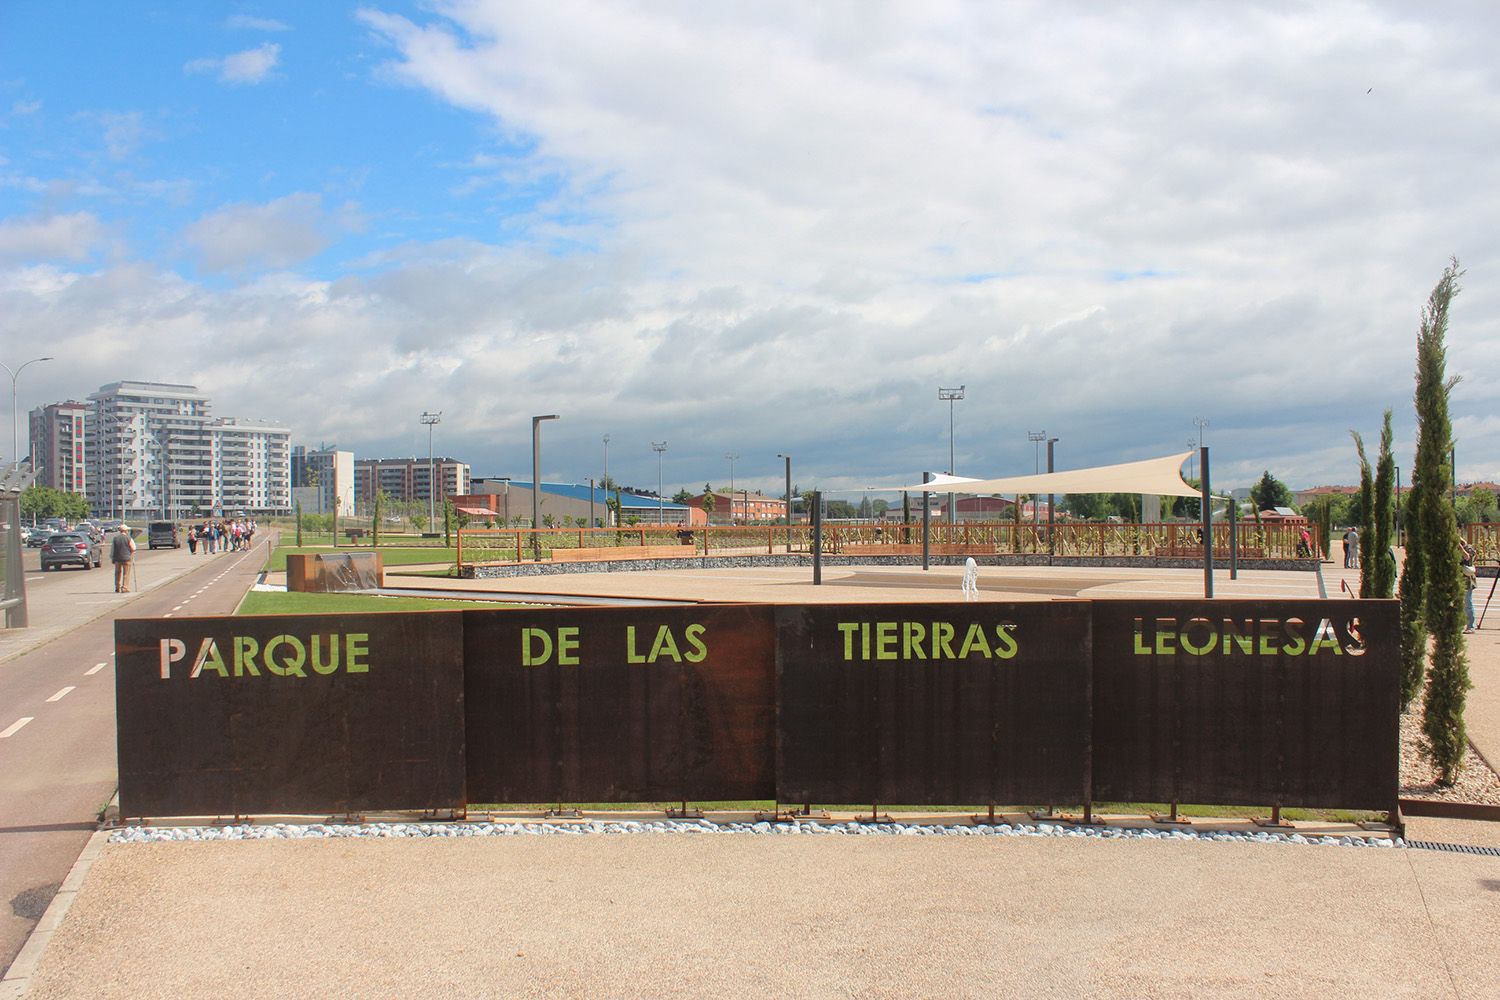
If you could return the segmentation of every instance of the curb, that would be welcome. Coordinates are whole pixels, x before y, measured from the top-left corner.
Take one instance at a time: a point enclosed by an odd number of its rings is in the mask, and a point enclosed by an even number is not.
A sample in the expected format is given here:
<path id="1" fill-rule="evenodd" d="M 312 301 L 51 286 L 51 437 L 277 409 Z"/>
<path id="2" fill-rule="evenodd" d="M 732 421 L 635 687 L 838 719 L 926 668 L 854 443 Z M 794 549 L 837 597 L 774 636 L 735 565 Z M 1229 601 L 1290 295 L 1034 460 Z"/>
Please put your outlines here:
<path id="1" fill-rule="evenodd" d="M 94 863 L 102 852 L 112 830 L 105 828 L 94 832 L 40 919 L 34 928 L 0 983 L 0 1000 L 18 1000 L 26 995 L 31 985 L 31 978 L 44 955 L 53 935 L 61 925 Z"/>

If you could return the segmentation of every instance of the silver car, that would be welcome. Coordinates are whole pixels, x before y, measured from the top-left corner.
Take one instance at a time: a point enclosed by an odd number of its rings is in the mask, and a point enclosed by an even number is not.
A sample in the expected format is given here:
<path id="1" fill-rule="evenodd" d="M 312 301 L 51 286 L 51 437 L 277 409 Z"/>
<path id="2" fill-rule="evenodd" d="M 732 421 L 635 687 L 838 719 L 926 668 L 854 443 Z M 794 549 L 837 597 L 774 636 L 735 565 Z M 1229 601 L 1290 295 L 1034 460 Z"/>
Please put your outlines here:
<path id="1" fill-rule="evenodd" d="M 41 570 L 45 571 L 67 565 L 76 565 L 86 569 L 98 568 L 102 563 L 103 545 L 85 533 L 69 532 L 50 535 L 40 551 Z"/>

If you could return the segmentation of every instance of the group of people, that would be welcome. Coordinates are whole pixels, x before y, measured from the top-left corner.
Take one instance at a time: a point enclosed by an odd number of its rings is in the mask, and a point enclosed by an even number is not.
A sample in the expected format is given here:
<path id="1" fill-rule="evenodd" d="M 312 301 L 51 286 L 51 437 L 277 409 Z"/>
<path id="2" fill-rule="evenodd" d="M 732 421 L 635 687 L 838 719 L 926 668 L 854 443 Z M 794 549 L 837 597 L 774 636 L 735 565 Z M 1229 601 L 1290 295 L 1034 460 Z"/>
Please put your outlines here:
<path id="1" fill-rule="evenodd" d="M 244 519 L 223 520 L 211 519 L 196 526 L 188 526 L 186 540 L 191 554 L 196 554 L 201 547 L 206 554 L 213 554 L 222 551 L 238 551 L 250 548 L 257 525 L 254 520 Z"/>
<path id="2" fill-rule="evenodd" d="M 1460 566 L 1463 574 L 1464 602 L 1466 621 L 1465 633 L 1472 633 L 1476 627 L 1476 613 L 1474 603 L 1474 594 L 1478 584 L 1475 548 L 1460 538 L 1459 543 L 1461 554 Z M 1360 542 L 1358 528 L 1350 527 L 1343 536 L 1344 558 L 1344 568 L 1360 568 Z"/>

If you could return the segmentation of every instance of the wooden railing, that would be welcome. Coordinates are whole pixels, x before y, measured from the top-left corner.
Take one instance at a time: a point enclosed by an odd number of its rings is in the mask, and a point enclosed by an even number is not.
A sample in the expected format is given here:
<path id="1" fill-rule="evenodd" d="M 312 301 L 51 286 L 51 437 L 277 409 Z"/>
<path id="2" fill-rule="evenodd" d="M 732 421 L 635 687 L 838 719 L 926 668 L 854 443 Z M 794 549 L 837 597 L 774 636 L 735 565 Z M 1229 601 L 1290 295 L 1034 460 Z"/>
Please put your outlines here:
<path id="1" fill-rule="evenodd" d="M 811 553 L 812 529 L 806 524 L 757 526 L 638 526 L 622 528 L 461 528 L 457 534 L 459 564 L 470 564 L 689 557 L 713 555 Z M 1202 557 L 1199 527 L 1193 523 L 1060 523 L 1053 526 L 1008 522 L 985 522 L 953 525 L 932 523 L 929 533 L 930 552 L 942 555 L 1049 554 L 1067 557 L 1139 556 L 1169 558 Z M 823 528 L 823 553 L 868 556 L 921 554 L 922 524 L 906 524 L 838 524 Z M 1301 526 L 1244 522 L 1237 525 L 1240 558 L 1297 559 Z M 1214 557 L 1227 559 L 1231 550 L 1228 524 L 1213 525 Z M 1500 543 L 1500 525 L 1494 525 L 1489 545 Z"/>

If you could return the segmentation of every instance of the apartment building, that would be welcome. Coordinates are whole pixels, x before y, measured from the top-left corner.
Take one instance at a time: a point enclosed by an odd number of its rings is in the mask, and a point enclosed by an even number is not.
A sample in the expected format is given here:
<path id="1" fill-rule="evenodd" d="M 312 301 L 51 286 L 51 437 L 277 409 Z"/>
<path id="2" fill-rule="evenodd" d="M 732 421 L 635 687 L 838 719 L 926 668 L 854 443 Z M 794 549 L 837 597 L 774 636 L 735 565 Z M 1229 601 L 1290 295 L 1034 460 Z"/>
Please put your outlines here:
<path id="1" fill-rule="evenodd" d="M 87 428 L 85 450 L 90 462 L 86 493 L 95 514 L 138 519 L 160 518 L 179 519 L 212 512 L 279 513 L 290 509 L 290 431 L 271 422 L 213 418 L 211 400 L 191 385 L 130 381 L 106 384 L 88 398 L 93 410 Z"/>
<path id="2" fill-rule="evenodd" d="M 263 513 L 284 512 L 291 508 L 290 464 L 290 430 L 268 421 L 239 418 L 219 418 L 210 426 L 213 482 L 215 486 L 214 508 L 229 512 Z"/>
<path id="3" fill-rule="evenodd" d="M 293 448 L 292 463 L 292 487 L 300 491 L 305 490 L 303 508 L 304 513 L 335 513 L 353 513 L 356 492 L 353 451 L 325 447 L 312 451 L 300 445 Z"/>
<path id="4" fill-rule="evenodd" d="M 29 413 L 29 451 L 37 485 L 75 493 L 87 493 L 88 450 L 86 440 L 92 408 L 88 403 L 69 401 L 40 406 Z"/>
<path id="5" fill-rule="evenodd" d="M 431 482 L 435 477 L 438 487 L 436 503 L 452 496 L 468 494 L 470 489 L 470 465 L 448 457 L 434 457 L 430 464 L 426 458 L 359 459 L 354 461 L 355 490 L 360 501 L 372 500 L 377 490 L 382 490 L 395 499 L 405 501 L 428 501 L 432 497 Z"/>

